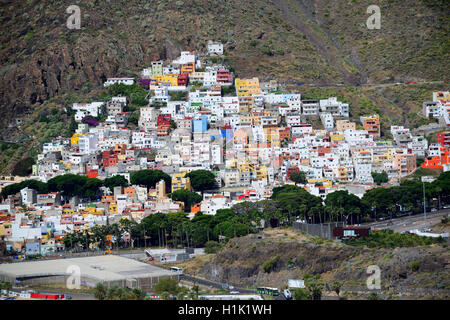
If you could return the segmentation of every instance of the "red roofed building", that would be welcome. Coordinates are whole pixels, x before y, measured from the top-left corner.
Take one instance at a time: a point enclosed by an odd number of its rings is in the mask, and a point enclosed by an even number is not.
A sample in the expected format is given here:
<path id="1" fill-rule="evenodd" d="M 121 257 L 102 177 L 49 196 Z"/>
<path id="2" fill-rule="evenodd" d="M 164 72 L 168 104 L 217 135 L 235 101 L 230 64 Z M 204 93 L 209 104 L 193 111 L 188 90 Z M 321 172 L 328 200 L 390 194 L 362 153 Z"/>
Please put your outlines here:
<path id="1" fill-rule="evenodd" d="M 170 126 L 171 119 L 171 115 L 169 114 L 162 114 L 157 117 L 157 124 L 158 128 L 160 126 L 166 125 Z"/>
<path id="2" fill-rule="evenodd" d="M 444 147 L 450 148 L 450 132 L 439 132 L 441 133 L 437 133 L 437 143 Z"/>
<path id="3" fill-rule="evenodd" d="M 187 86 L 189 81 L 189 74 L 187 73 L 182 73 L 184 74 L 180 74 L 177 79 L 177 85 L 180 86 Z"/>
<path id="4" fill-rule="evenodd" d="M 279 139 L 281 140 L 286 139 L 291 140 L 291 131 L 289 127 L 285 127 L 287 128 L 280 129 L 279 132 Z"/>
<path id="5" fill-rule="evenodd" d="M 103 151 L 102 154 L 102 162 L 104 167 L 107 167 L 116 165 L 118 162 L 118 160 L 116 152 L 112 151 Z"/>
<path id="6" fill-rule="evenodd" d="M 227 70 L 218 70 L 216 80 L 218 84 L 224 84 L 233 83 L 233 74 Z"/>
<path id="7" fill-rule="evenodd" d="M 443 164 L 450 164 L 450 149 L 445 147 L 441 147 L 440 150 L 440 156 L 428 157 L 425 160 L 425 162 L 421 164 L 422 169 L 423 168 L 434 169 L 443 169 Z"/>

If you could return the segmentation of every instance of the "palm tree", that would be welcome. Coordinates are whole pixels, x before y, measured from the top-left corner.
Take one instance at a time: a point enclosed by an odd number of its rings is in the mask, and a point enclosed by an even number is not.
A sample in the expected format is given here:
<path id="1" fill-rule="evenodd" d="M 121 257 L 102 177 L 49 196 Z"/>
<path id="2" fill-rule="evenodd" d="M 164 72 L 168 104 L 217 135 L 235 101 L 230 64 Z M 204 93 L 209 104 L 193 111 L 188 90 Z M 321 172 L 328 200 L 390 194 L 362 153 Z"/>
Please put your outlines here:
<path id="1" fill-rule="evenodd" d="M 439 209 L 441 208 L 441 196 L 442 188 L 440 186 L 436 186 L 435 189 L 436 192 L 438 193 Z"/>
<path id="2" fill-rule="evenodd" d="M 144 300 L 146 296 L 146 294 L 143 290 L 136 288 L 131 291 L 135 298 L 135 300 Z"/>
<path id="3" fill-rule="evenodd" d="M 99 300 L 105 300 L 107 294 L 107 290 L 102 283 L 98 283 L 94 289 L 94 297 Z"/>
<path id="4" fill-rule="evenodd" d="M 165 291 L 163 292 L 162 292 L 161 296 L 163 300 L 168 300 L 169 296 L 169 292 Z"/>
<path id="5" fill-rule="evenodd" d="M 390 220 L 392 220 L 392 213 L 395 211 L 396 207 L 394 204 L 389 204 L 388 208 L 387 208 L 390 213 Z"/>

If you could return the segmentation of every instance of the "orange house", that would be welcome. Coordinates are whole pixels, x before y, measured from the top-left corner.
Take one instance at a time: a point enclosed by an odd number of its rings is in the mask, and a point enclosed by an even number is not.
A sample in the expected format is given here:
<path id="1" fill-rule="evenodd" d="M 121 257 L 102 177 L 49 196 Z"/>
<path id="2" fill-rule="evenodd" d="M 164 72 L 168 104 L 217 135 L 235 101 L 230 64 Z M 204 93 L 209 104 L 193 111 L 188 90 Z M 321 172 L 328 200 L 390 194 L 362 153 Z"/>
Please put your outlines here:
<path id="1" fill-rule="evenodd" d="M 121 153 L 119 154 L 124 154 L 126 153 L 127 145 L 125 144 L 116 144 L 115 146 L 115 150 L 114 151 Z"/>
<path id="2" fill-rule="evenodd" d="M 104 195 L 103 197 L 102 195 L 101 202 L 102 203 L 108 203 L 115 200 L 113 195 Z"/>
<path id="3" fill-rule="evenodd" d="M 375 137 L 380 137 L 381 133 L 381 127 L 380 122 L 378 119 L 374 118 L 366 118 L 363 124 L 364 130 L 368 131 L 369 134 Z"/>
<path id="4" fill-rule="evenodd" d="M 424 163 L 423 162 L 421 166 L 422 168 L 435 169 L 443 169 L 443 164 L 449 164 L 450 162 L 450 149 L 445 147 L 441 147 L 441 156 L 429 157 L 427 157 Z"/>
<path id="5" fill-rule="evenodd" d="M 319 156 L 323 156 L 328 153 L 331 153 L 331 147 L 319 147 L 318 150 L 318 154 Z"/>
<path id="6" fill-rule="evenodd" d="M 201 211 L 201 206 L 200 204 L 196 204 L 192 206 L 191 207 L 191 213 L 195 213 L 194 214 Z"/>
<path id="7" fill-rule="evenodd" d="M 87 176 L 89 178 L 97 178 L 98 176 L 98 170 L 89 170 Z"/>
<path id="8" fill-rule="evenodd" d="M 169 134 L 170 128 L 169 126 L 158 126 L 157 129 L 157 136 L 167 136 Z"/>
<path id="9" fill-rule="evenodd" d="M 281 140 L 286 139 L 290 140 L 291 139 L 291 135 L 290 128 L 286 127 L 288 128 L 280 129 L 279 131 L 279 135 L 280 135 L 279 139 Z"/>
<path id="10" fill-rule="evenodd" d="M 186 73 L 190 75 L 191 73 L 195 72 L 195 64 L 192 62 L 184 64 L 183 64 L 182 68 L 181 66 L 180 74 L 182 74 Z"/>
<path id="11" fill-rule="evenodd" d="M 135 189 L 131 186 L 124 188 L 124 194 L 127 194 L 129 198 L 130 198 L 135 195 L 136 192 Z"/>

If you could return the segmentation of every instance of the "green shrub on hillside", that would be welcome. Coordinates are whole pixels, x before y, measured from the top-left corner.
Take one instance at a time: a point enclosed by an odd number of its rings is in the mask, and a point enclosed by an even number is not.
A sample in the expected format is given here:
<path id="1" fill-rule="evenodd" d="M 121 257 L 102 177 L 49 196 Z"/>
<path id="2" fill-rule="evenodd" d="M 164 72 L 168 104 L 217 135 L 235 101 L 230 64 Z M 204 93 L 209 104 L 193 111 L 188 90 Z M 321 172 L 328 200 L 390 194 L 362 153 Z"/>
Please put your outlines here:
<path id="1" fill-rule="evenodd" d="M 434 238 L 428 237 L 424 237 L 413 234 L 404 234 L 396 233 L 391 230 L 381 230 L 379 231 L 370 231 L 369 237 L 363 238 L 352 239 L 344 240 L 343 242 L 348 245 L 373 248 L 380 247 L 386 248 L 407 247 L 412 247 L 425 245 L 438 244 L 442 244 L 446 241 L 442 237 Z"/>
<path id="2" fill-rule="evenodd" d="M 273 271 L 277 264 L 280 259 L 280 256 L 278 255 L 273 259 L 264 263 L 263 266 L 264 272 L 269 273 L 272 271 Z"/>

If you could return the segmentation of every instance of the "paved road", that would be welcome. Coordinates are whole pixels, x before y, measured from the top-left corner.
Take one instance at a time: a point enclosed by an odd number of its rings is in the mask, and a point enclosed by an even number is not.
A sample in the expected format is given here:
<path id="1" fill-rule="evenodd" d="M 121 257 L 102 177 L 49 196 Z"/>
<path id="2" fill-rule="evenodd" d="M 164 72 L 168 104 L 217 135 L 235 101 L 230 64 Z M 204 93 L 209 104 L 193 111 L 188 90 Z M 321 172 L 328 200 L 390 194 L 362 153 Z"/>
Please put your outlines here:
<path id="1" fill-rule="evenodd" d="M 400 232 L 413 229 L 419 229 L 424 227 L 424 213 L 419 214 L 397 218 L 393 218 L 392 221 L 388 220 L 380 221 L 364 224 L 362 225 L 373 227 L 380 229 L 391 229 L 397 232 Z M 427 218 L 426 222 L 427 226 L 437 223 L 441 220 L 442 217 L 450 214 L 450 209 L 446 209 L 435 212 L 427 212 Z"/>
<path id="2" fill-rule="evenodd" d="M 184 274 L 180 275 L 180 280 L 190 281 L 191 282 L 195 282 L 201 285 L 202 285 L 219 289 L 222 289 L 222 284 L 208 280 L 188 275 Z M 254 294 L 256 293 L 256 290 L 252 289 L 246 289 L 234 287 L 233 291 L 239 291 L 239 293 L 243 293 Z"/>

